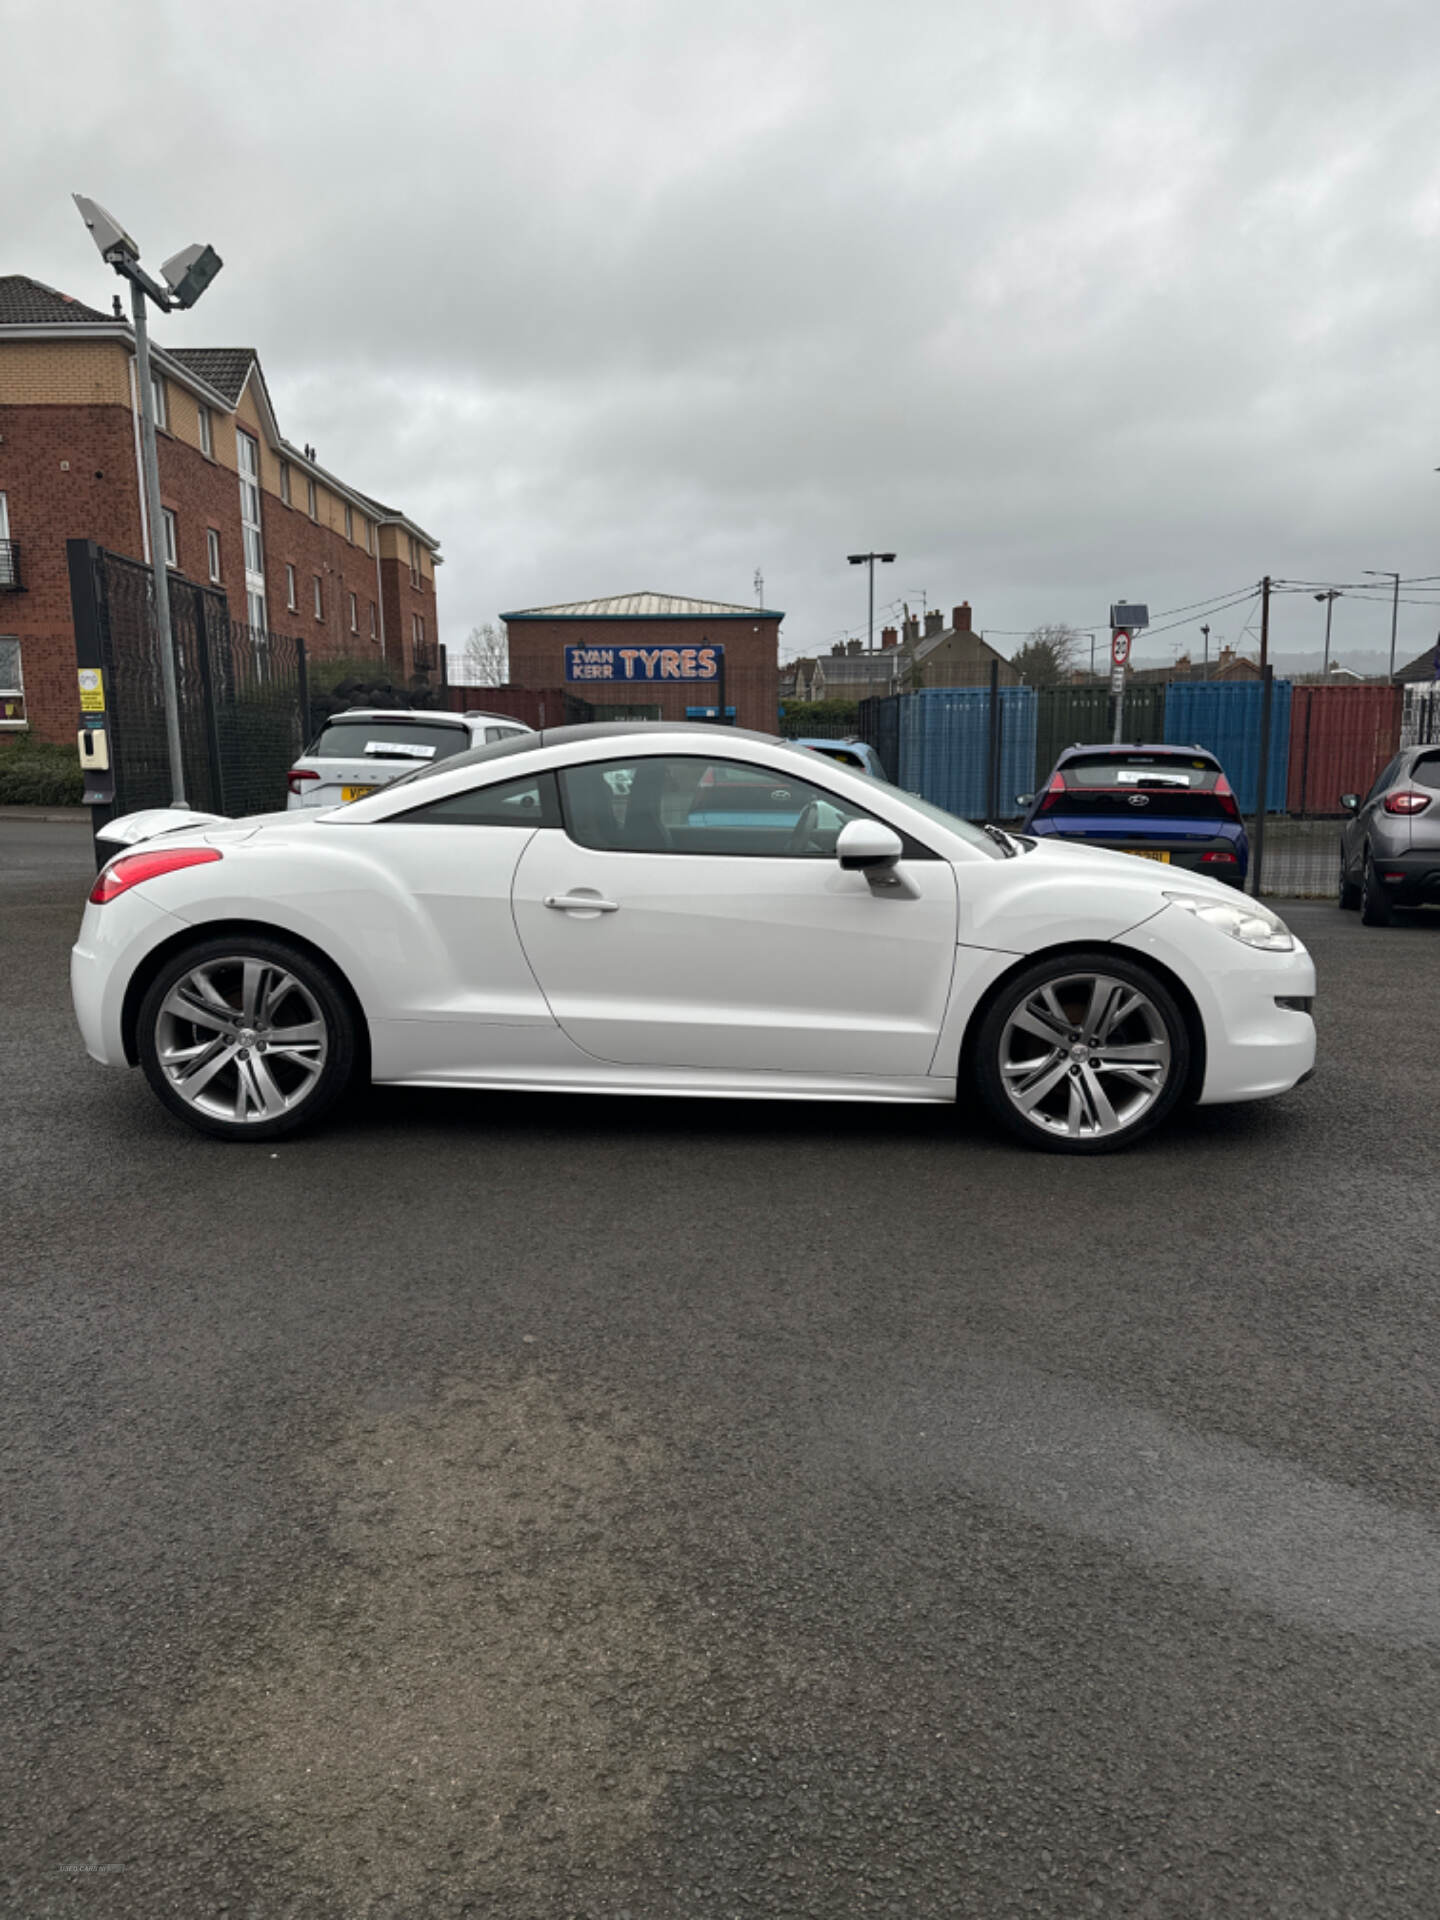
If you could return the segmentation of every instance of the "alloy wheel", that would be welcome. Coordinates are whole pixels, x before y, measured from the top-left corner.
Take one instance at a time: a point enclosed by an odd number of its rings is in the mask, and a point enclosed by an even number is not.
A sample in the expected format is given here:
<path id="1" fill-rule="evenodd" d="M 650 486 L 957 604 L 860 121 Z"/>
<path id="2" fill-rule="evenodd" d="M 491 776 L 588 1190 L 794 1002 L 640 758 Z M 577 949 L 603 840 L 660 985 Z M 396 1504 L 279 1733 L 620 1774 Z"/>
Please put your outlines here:
<path id="1" fill-rule="evenodd" d="M 329 1033 L 323 1012 L 309 988 L 283 966 L 258 958 L 239 955 L 198 963 L 175 982 L 160 1005 L 155 1027 L 155 1055 L 168 1085 L 179 1098 L 198 1112 L 230 1123 L 253 1124 L 271 1121 L 299 1107 L 318 1083 L 329 1053 Z"/>
<path id="2" fill-rule="evenodd" d="M 1001 1081 L 1013 1108 L 1037 1129 L 1066 1139 L 1085 1140 L 1115 1135 L 1135 1125 L 1166 1091 L 1172 1068 L 1172 1050 L 1166 1023 L 1152 998 L 1129 981 L 1088 971 L 1055 977 L 1028 994 L 1012 1011 L 1001 1034 L 999 1061 Z"/>

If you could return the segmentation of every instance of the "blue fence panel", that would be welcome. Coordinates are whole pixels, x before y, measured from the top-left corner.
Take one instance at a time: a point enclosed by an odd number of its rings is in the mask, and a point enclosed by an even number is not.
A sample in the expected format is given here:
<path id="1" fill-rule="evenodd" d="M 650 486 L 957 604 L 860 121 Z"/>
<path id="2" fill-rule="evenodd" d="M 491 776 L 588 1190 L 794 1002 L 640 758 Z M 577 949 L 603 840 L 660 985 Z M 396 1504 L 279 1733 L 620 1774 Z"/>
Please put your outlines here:
<path id="1" fill-rule="evenodd" d="M 925 689 L 900 697 L 898 786 L 963 817 L 982 820 L 989 812 L 990 690 L 985 686 Z M 1018 814 L 1017 795 L 1033 790 L 1036 741 L 1036 701 L 1034 688 L 1020 686 L 1000 689 L 1002 724 L 998 810 L 1002 819 Z"/>
<path id="2" fill-rule="evenodd" d="M 1236 794 L 1242 814 L 1252 815 L 1257 811 L 1262 684 L 1257 680 L 1203 683 L 1169 682 L 1165 708 L 1165 740 L 1167 744 L 1195 744 L 1217 756 Z M 1286 806 L 1292 684 L 1287 679 L 1273 682 L 1269 768 L 1267 775 L 1267 812 L 1283 812 Z"/>

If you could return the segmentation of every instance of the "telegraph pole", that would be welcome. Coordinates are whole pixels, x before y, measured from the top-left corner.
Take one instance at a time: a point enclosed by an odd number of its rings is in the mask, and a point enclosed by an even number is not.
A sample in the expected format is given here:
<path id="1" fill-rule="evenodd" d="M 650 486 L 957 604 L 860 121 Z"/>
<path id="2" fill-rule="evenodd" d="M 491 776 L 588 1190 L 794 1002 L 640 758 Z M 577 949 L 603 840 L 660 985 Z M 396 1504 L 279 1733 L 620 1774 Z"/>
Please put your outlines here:
<path id="1" fill-rule="evenodd" d="M 1271 594 L 1271 576 L 1265 576 L 1261 584 L 1262 605 L 1260 646 L 1261 694 L 1257 779 L 1257 809 L 1252 850 L 1251 893 L 1258 898 L 1261 892 L 1267 806 L 1270 747 L 1270 727 L 1273 690 L 1273 675 L 1269 660 L 1269 625 Z"/>
<path id="2" fill-rule="evenodd" d="M 1398 620 L 1398 607 L 1400 576 L 1399 572 L 1394 570 L 1374 570 L 1366 569 L 1365 572 L 1372 577 L 1389 577 L 1393 582 L 1392 603 L 1392 613 L 1388 681 L 1393 684 L 1395 669 L 1395 660 Z"/>

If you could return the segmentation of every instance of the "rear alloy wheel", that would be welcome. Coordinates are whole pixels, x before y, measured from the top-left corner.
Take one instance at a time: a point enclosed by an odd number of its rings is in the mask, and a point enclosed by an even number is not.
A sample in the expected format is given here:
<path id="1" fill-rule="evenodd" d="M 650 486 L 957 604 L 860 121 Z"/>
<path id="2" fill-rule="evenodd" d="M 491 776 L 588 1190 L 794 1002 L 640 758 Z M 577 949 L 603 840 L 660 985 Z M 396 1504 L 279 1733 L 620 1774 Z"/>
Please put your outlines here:
<path id="1" fill-rule="evenodd" d="M 979 1092 L 993 1116 L 1026 1142 L 1054 1152 L 1099 1153 L 1127 1146 L 1156 1128 L 1183 1093 L 1190 1067 L 1189 1035 L 1174 999 L 1157 977 L 1141 966 L 1102 950 L 1042 960 L 1011 981 L 988 1010 L 976 1039 L 975 1064 Z"/>
<path id="2" fill-rule="evenodd" d="M 1363 924 L 1372 927 L 1387 927 L 1393 924 L 1393 905 L 1389 894 L 1375 871 L 1373 859 L 1367 851 L 1363 867 L 1360 902 L 1360 916 Z"/>
<path id="3" fill-rule="evenodd" d="M 1348 866 L 1343 846 L 1340 853 L 1339 872 L 1338 903 L 1341 910 L 1354 910 L 1360 906 L 1361 887 L 1350 879 Z"/>
<path id="4" fill-rule="evenodd" d="M 356 1057 L 352 1011 L 327 970 L 308 955 L 280 940 L 234 937 L 199 944 L 174 957 L 152 983 L 142 1003 L 137 1033 L 141 1062 L 151 1086 L 165 1106 L 198 1130 L 224 1138 L 260 1141 L 275 1138 L 319 1117 L 349 1081 Z"/>

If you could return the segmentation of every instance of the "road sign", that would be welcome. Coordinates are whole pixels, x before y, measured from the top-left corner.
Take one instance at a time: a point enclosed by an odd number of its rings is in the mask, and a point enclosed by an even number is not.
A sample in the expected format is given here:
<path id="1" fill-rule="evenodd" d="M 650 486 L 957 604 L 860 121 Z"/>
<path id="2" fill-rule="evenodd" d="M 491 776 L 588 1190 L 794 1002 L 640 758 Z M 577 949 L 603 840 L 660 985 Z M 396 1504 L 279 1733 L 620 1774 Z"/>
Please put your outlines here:
<path id="1" fill-rule="evenodd" d="M 1112 663 L 1118 669 L 1123 669 L 1128 662 L 1131 645 L 1131 634 L 1126 628 L 1118 627 L 1112 631 Z"/>
<path id="2" fill-rule="evenodd" d="M 1149 626 L 1148 605 L 1133 603 L 1116 603 L 1110 607 L 1110 624 L 1113 629 L 1123 627 L 1132 631 Z"/>

